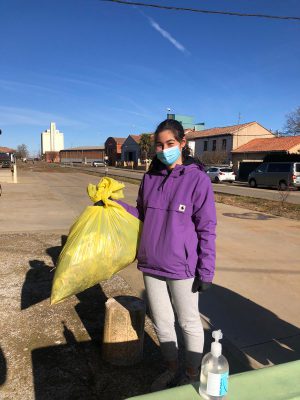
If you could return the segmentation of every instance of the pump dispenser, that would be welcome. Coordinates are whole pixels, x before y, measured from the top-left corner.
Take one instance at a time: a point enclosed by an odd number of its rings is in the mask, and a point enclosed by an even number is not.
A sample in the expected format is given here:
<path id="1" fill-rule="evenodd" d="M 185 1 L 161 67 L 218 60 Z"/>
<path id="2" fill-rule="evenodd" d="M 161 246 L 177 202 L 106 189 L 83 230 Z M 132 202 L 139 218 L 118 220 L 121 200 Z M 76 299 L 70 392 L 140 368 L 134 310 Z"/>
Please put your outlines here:
<path id="1" fill-rule="evenodd" d="M 228 363 L 226 359 L 222 354 L 222 346 L 219 340 L 221 340 L 223 336 L 221 329 L 217 331 L 213 331 L 212 336 L 215 340 L 211 345 L 211 352 L 207 354 L 203 357 L 201 366 L 200 385 L 199 392 L 200 396 L 206 400 L 219 400 L 223 399 L 226 395 L 228 390 L 228 383 L 229 367 Z"/>
<path id="2" fill-rule="evenodd" d="M 211 353 L 213 356 L 214 357 L 219 357 L 222 353 L 222 346 L 220 342 L 218 341 L 221 340 L 223 338 L 223 334 L 222 334 L 221 330 L 217 330 L 219 331 L 213 331 L 212 336 L 215 340 L 211 345 Z"/>

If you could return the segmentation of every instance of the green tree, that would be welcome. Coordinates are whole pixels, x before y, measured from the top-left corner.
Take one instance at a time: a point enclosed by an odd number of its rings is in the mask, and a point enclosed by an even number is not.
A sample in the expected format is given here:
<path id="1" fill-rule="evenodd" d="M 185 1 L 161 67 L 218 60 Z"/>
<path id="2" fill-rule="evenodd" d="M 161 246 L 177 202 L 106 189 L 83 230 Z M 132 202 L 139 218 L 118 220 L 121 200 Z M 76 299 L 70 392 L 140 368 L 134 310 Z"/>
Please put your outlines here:
<path id="1" fill-rule="evenodd" d="M 144 133 L 146 134 L 141 134 L 140 141 L 139 145 L 141 153 L 141 157 L 143 160 L 148 159 L 151 155 L 153 149 L 153 145 L 152 141 L 151 134 L 148 134 Z"/>

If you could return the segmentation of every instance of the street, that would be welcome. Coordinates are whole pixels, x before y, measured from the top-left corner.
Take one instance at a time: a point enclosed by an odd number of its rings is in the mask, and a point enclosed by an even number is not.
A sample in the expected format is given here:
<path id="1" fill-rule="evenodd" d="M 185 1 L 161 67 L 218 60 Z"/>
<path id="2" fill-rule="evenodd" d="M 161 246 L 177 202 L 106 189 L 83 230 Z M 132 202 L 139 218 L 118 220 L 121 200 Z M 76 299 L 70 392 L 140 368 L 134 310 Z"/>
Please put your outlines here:
<path id="1" fill-rule="evenodd" d="M 253 188 L 249 187 L 247 182 L 238 182 L 238 181 L 231 184 L 226 182 L 222 183 L 212 183 L 215 192 L 220 193 L 224 193 L 243 196 L 247 196 L 255 198 L 259 198 L 263 199 L 270 200 L 280 201 L 282 197 L 276 188 Z M 110 176 L 114 176 L 118 179 L 125 177 L 140 181 L 142 178 L 145 171 L 128 170 L 112 167 L 108 167 L 108 173 Z M 296 190 L 292 189 L 288 193 L 286 200 L 289 203 L 300 204 L 300 190 Z M 94 167 L 84 166 L 81 165 L 72 167 L 73 168 L 82 171 L 89 171 L 95 173 L 99 172 L 99 176 L 105 174 L 105 167 L 92 168 Z"/>

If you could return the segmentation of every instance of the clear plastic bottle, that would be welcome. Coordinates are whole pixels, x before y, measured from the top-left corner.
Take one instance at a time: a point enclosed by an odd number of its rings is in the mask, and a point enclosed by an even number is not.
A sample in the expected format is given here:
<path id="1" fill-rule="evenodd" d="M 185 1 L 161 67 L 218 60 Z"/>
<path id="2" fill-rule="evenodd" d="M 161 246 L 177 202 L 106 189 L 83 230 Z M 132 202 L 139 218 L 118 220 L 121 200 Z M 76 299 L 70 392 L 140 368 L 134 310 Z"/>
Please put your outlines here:
<path id="1" fill-rule="evenodd" d="M 226 359 L 222 354 L 222 345 L 218 342 L 223 336 L 221 330 L 213 331 L 212 335 L 215 340 L 211 345 L 211 352 L 205 355 L 202 360 L 201 369 L 200 382 L 199 393 L 202 398 L 206 400 L 220 400 L 224 398 L 227 394 L 228 388 L 228 383 L 229 367 L 228 363 Z"/>

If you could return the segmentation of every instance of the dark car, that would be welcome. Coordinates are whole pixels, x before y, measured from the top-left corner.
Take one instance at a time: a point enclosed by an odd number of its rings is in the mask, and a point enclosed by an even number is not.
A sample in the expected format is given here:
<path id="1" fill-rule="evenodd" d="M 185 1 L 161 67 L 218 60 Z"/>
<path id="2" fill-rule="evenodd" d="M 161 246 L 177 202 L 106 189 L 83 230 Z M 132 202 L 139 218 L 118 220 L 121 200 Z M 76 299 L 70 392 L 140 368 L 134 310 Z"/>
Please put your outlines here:
<path id="1" fill-rule="evenodd" d="M 11 161 L 10 157 L 8 153 L 0 153 L 0 168 L 10 168 L 11 166 Z"/>
<path id="2" fill-rule="evenodd" d="M 281 190 L 285 190 L 289 187 L 300 188 L 300 162 L 267 162 L 260 165 L 253 171 L 249 174 L 248 179 L 249 186 L 253 187 L 262 186 L 272 187 L 276 187 Z"/>
<path id="3" fill-rule="evenodd" d="M 10 160 L 2 160 L 4 161 L 0 161 L 2 169 L 3 168 L 11 168 L 11 164 Z"/>

